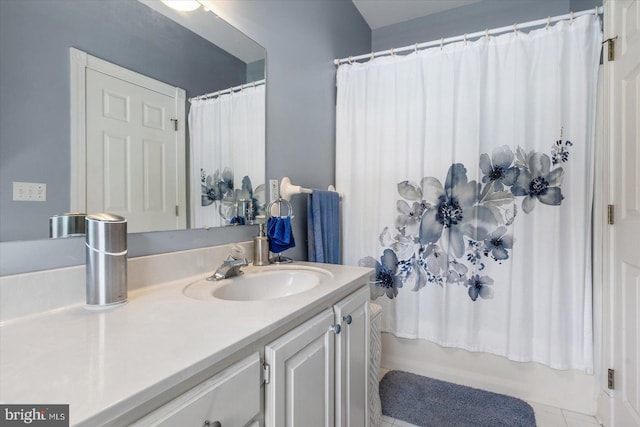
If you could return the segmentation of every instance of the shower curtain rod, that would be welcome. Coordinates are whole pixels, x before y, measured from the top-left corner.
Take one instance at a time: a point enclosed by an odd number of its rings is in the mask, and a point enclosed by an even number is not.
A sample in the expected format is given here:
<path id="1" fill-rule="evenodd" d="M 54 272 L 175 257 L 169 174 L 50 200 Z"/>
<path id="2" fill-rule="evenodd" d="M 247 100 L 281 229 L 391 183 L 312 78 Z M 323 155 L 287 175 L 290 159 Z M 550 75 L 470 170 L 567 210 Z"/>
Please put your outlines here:
<path id="1" fill-rule="evenodd" d="M 593 14 L 597 16 L 603 13 L 604 10 L 602 6 L 578 12 L 541 19 L 520 24 L 515 24 L 493 29 L 488 29 L 483 31 L 426 42 L 416 44 L 412 45 L 375 52 L 334 60 L 334 64 L 339 65 L 343 63 L 351 63 L 363 59 L 372 59 L 380 56 L 393 55 L 400 52 L 411 51 L 416 51 L 423 48 L 447 44 L 459 41 L 465 41 L 476 38 L 504 33 L 511 31 L 517 31 L 521 29 L 545 25 L 548 27 L 550 23 L 568 19 L 572 20 L 577 17 L 585 15 Z"/>
<path id="2" fill-rule="evenodd" d="M 245 88 L 254 87 L 265 83 L 265 79 L 261 79 L 256 81 L 241 85 L 222 90 L 217 91 L 209 93 L 195 97 L 189 98 L 189 102 L 196 100 L 203 100 L 211 98 L 236 91 L 240 91 Z"/>

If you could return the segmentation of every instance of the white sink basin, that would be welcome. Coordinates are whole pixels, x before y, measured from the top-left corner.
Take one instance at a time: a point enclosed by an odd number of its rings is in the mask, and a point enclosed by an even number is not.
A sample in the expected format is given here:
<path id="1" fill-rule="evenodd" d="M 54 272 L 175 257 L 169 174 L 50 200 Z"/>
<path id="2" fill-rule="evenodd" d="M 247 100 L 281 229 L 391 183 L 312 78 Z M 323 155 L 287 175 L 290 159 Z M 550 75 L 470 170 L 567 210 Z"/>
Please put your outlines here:
<path id="1" fill-rule="evenodd" d="M 209 281 L 202 279 L 187 286 L 183 291 L 185 296 L 201 300 L 212 300 L 217 299 L 239 301 L 254 301 L 269 300 L 286 297 L 308 291 L 319 285 L 323 280 L 333 277 L 329 271 L 319 268 L 298 266 L 274 269 L 262 269 L 244 273 L 238 276 L 218 281 Z"/>

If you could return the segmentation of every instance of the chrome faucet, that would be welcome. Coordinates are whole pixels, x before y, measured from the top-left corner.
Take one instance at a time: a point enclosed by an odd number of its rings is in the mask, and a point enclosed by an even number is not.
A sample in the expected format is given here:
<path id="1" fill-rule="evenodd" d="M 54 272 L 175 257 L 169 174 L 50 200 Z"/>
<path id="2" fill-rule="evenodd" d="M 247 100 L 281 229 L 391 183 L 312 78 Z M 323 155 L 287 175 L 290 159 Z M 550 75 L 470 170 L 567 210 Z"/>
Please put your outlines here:
<path id="1" fill-rule="evenodd" d="M 243 267 L 247 266 L 249 262 L 247 258 L 235 259 L 230 255 L 217 269 L 213 275 L 207 278 L 207 280 L 212 281 L 216 281 L 236 276 L 242 273 L 240 270 Z"/>

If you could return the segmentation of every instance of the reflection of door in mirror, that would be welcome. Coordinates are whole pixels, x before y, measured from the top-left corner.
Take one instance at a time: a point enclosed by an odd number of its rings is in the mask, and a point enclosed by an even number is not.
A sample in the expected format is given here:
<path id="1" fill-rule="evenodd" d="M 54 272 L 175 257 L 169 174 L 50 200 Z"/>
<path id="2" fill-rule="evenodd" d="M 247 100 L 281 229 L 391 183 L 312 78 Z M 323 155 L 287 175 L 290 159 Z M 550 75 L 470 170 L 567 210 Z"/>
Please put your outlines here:
<path id="1" fill-rule="evenodd" d="M 184 229 L 186 225 L 186 215 L 184 139 L 184 91 L 85 54 L 88 59 L 84 74 L 86 92 L 85 96 L 84 115 L 86 129 L 85 154 L 86 189 L 75 193 L 77 197 L 72 199 L 76 209 L 91 213 L 100 212 L 114 213 L 127 218 L 129 232 Z M 72 180 L 81 181 L 85 178 L 72 172 Z M 73 169 L 81 173 L 82 164 Z M 82 156 L 77 156 L 79 163 L 83 161 Z M 76 75 L 82 77 L 82 69 Z"/>

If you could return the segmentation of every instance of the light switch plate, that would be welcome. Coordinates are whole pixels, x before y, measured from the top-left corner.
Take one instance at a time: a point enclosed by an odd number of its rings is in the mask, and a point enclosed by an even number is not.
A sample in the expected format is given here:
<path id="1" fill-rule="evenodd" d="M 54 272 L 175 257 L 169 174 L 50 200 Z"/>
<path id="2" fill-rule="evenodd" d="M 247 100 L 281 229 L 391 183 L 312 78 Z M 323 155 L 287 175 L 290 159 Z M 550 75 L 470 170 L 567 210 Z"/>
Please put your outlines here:
<path id="1" fill-rule="evenodd" d="M 279 180 L 275 179 L 277 180 L 270 180 L 269 183 L 269 201 L 273 201 L 278 199 L 280 197 L 279 190 Z"/>
<path id="2" fill-rule="evenodd" d="M 13 201 L 46 201 L 46 184 L 42 183 L 16 182 L 13 182 Z"/>

